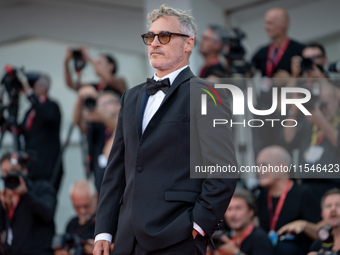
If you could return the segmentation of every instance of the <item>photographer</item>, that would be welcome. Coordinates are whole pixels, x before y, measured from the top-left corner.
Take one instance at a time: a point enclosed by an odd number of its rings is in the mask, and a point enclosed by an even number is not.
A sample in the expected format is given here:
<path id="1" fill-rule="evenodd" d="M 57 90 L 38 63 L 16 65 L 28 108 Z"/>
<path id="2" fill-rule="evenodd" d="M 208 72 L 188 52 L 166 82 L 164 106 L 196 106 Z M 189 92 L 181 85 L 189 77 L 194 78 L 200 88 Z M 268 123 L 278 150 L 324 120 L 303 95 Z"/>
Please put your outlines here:
<path id="1" fill-rule="evenodd" d="M 303 187 L 289 179 L 289 173 L 282 171 L 265 171 L 265 167 L 284 167 L 288 167 L 291 163 L 291 158 L 288 152 L 281 147 L 277 146 L 270 146 L 260 151 L 257 160 L 257 165 L 261 167 L 262 172 L 258 172 L 261 190 L 257 199 L 257 214 L 261 228 L 265 230 L 275 249 L 275 254 L 304 255 L 308 250 L 312 242 L 316 237 L 317 228 L 316 223 L 320 221 L 319 206 L 319 201 L 313 196 L 312 191 L 305 187 Z"/>
<path id="2" fill-rule="evenodd" d="M 72 240 L 79 240 L 81 243 L 70 243 L 66 245 L 73 246 L 80 246 L 76 247 L 82 250 L 82 254 L 92 254 L 93 250 L 94 240 L 93 241 L 95 222 L 95 211 L 96 213 L 98 195 L 94 186 L 91 182 L 85 180 L 81 180 L 74 183 L 71 188 L 70 192 L 70 196 L 72 203 L 74 209 L 77 215 L 70 220 L 67 225 L 66 229 L 66 233 L 69 236 L 73 236 Z M 60 247 L 59 249 L 55 250 L 54 255 L 69 255 L 70 253 L 68 247 Z M 67 239 L 66 234 L 60 238 Z"/>
<path id="3" fill-rule="evenodd" d="M 332 245 L 324 245 L 327 243 L 324 241 L 318 240 L 313 243 L 311 247 L 311 252 L 307 254 L 309 255 L 340 254 L 340 190 L 336 188 L 328 191 L 323 195 L 321 202 L 322 211 L 321 213 L 324 224 L 330 227 L 330 234 L 334 239 L 329 241 L 331 241 Z M 333 251 L 333 253 L 326 253 L 326 249 L 328 252 Z"/>
<path id="4" fill-rule="evenodd" d="M 33 182 L 28 178 L 26 169 L 18 163 L 20 160 L 17 155 L 8 153 L 3 155 L 0 161 L 1 171 L 1 176 L 5 183 L 5 188 L 0 191 L 0 198 L 1 202 L 0 211 L 0 241 L 1 245 L 0 250 L 0 254 L 7 255 L 13 254 L 28 255 L 36 254 L 43 255 L 52 255 L 53 253 L 50 247 L 54 231 L 54 224 L 53 219 L 56 203 L 56 195 L 52 186 L 47 181 L 39 181 Z"/>
<path id="5" fill-rule="evenodd" d="M 328 63 L 325 50 L 321 44 L 315 43 L 310 43 L 304 47 L 302 52 L 302 56 L 296 56 L 292 57 L 291 64 L 291 77 L 299 78 L 303 75 L 308 78 L 327 78 L 327 74 L 325 69 Z"/>
<path id="6" fill-rule="evenodd" d="M 121 78 L 116 76 L 117 64 L 113 57 L 109 55 L 101 55 L 94 61 L 89 55 L 86 47 L 80 47 L 79 49 L 73 50 L 70 48 L 67 49 L 64 64 L 65 81 L 68 87 L 74 90 L 77 90 L 82 87 L 86 85 L 91 85 L 95 87 L 97 91 L 110 90 L 116 93 L 121 96 L 126 90 L 126 86 L 125 81 Z M 100 80 L 99 82 L 94 84 L 84 83 L 78 84 L 72 80 L 69 68 L 69 60 L 74 59 L 75 51 L 78 52 L 78 58 L 85 63 L 89 63 L 91 64 Z M 76 70 L 79 76 L 80 70 Z"/>
<path id="7" fill-rule="evenodd" d="M 116 128 L 118 114 L 120 107 L 120 102 L 118 96 L 109 91 L 104 91 L 99 93 L 91 86 L 84 86 L 79 90 L 77 99 L 74 106 L 73 115 L 73 121 L 80 129 L 84 135 L 88 145 L 88 152 L 91 158 L 90 166 L 90 170 L 94 172 L 95 180 L 95 184 L 98 191 L 99 192 L 106 164 L 107 156 L 102 156 L 104 147 L 111 147 L 113 140 L 113 134 Z"/>
<path id="8" fill-rule="evenodd" d="M 296 107 L 291 108 L 290 119 L 297 119 L 299 124 L 294 127 L 284 128 L 284 136 L 287 143 L 293 148 L 299 148 L 299 159 L 298 164 L 305 166 L 305 164 L 314 165 L 320 164 L 322 167 L 331 165 L 340 164 L 340 125 L 339 104 L 335 94 L 335 89 L 333 85 L 325 83 L 320 86 L 320 95 L 310 111 L 312 115 L 308 116 L 301 116 L 297 114 L 298 112 Z M 303 179 L 303 183 L 312 189 L 316 198 L 320 201 L 321 197 L 326 191 L 339 185 L 340 181 L 338 175 L 330 173 L 311 171 L 310 172 L 299 175 Z"/>
<path id="9" fill-rule="evenodd" d="M 200 72 L 199 77 L 204 78 L 209 78 L 210 75 L 216 76 L 220 76 L 225 74 L 225 70 L 219 59 L 219 55 L 222 49 L 223 44 L 225 39 L 226 33 L 225 29 L 220 26 L 216 25 L 210 25 L 203 33 L 202 37 L 200 38 L 199 45 L 199 51 L 202 55 L 204 59 L 205 63 Z"/>
<path id="10" fill-rule="evenodd" d="M 43 180 L 50 181 L 56 191 L 58 191 L 63 173 L 62 164 L 57 161 L 60 151 L 60 136 L 61 113 L 58 104 L 53 100 L 49 98 L 48 93 L 51 82 L 49 77 L 45 74 L 41 74 L 34 83 L 32 88 L 28 83 L 27 78 L 23 73 L 18 73 L 18 77 L 22 85 L 23 90 L 31 104 L 31 108 L 27 111 L 22 124 L 23 134 L 25 141 L 24 149 L 30 154 L 31 161 L 28 167 L 31 180 Z M 59 166 L 56 167 L 56 162 Z"/>
<path id="11" fill-rule="evenodd" d="M 225 215 L 226 222 L 230 228 L 236 234 L 231 238 L 224 234 L 220 235 L 220 241 L 222 244 L 217 248 L 215 252 L 209 254 L 218 255 L 259 255 L 257 254 L 266 255 L 273 255 L 273 248 L 266 234 L 262 229 L 255 227 L 253 221 L 255 213 L 255 200 L 252 194 L 248 190 L 242 189 L 236 189 Z"/>

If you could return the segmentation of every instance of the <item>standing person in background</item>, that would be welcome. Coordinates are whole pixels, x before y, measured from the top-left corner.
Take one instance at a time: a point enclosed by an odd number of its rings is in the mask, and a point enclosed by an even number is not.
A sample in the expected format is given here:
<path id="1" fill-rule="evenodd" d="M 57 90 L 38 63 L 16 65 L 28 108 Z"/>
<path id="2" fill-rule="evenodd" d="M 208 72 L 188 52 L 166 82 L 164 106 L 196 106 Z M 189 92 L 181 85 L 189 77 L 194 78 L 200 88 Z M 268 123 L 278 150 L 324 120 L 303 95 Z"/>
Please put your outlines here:
<path id="1" fill-rule="evenodd" d="M 219 55 L 222 49 L 224 40 L 226 36 L 226 32 L 221 26 L 215 25 L 210 25 L 203 33 L 202 37 L 200 38 L 199 45 L 199 51 L 202 55 L 204 59 L 204 65 L 201 70 L 199 77 L 203 78 L 207 78 L 211 75 L 221 76 L 221 75 L 226 73 L 226 70 L 220 62 Z"/>
<path id="2" fill-rule="evenodd" d="M 287 11 L 281 8 L 272 8 L 265 15 L 265 29 L 271 41 L 272 42 L 256 52 L 252 59 L 252 65 L 255 69 L 260 71 L 262 76 L 273 78 L 289 78 L 291 73 L 291 60 L 293 56 L 300 56 L 304 46 L 288 37 L 287 32 L 289 23 L 289 19 Z M 282 127 L 266 125 L 258 129 L 253 129 L 253 143 L 256 156 L 260 150 L 268 146 L 275 145 L 286 147 L 284 139 L 282 139 Z M 259 96 L 257 100 L 257 104 L 255 108 L 261 110 L 265 110 L 270 109 L 272 102 L 272 87 L 275 86 L 272 79 L 262 79 L 260 86 Z M 266 118 L 282 120 L 282 117 L 278 111 L 277 111 L 267 116 L 253 116 L 264 121 Z"/>

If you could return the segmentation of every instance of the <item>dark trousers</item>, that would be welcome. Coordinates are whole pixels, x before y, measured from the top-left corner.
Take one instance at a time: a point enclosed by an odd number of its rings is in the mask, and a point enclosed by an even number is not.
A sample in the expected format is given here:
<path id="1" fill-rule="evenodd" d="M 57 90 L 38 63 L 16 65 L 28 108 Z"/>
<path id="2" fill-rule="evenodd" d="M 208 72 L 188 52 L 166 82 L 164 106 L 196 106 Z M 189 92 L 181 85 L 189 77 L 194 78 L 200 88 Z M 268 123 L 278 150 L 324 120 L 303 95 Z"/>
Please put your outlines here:
<path id="1" fill-rule="evenodd" d="M 208 239 L 199 235 L 198 234 L 195 240 L 192 236 L 188 239 L 182 241 L 167 248 L 160 250 L 151 252 L 145 251 L 136 241 L 135 244 L 134 249 L 132 255 L 204 255 L 206 254 Z"/>

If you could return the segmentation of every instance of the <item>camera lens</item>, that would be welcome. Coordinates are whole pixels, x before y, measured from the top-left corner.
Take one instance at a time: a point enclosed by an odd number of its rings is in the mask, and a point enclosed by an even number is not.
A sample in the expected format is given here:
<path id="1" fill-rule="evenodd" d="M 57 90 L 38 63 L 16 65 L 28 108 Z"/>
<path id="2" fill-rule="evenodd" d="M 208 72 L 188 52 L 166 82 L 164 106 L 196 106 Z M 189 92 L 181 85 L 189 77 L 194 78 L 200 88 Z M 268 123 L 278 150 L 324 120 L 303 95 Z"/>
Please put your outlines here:
<path id="1" fill-rule="evenodd" d="M 14 171 L 12 172 L 11 172 L 4 177 L 4 184 L 8 189 L 12 189 L 12 190 L 17 188 L 20 184 L 20 180 L 19 179 L 20 173 Z"/>
<path id="2" fill-rule="evenodd" d="M 91 97 L 87 98 L 84 100 L 84 105 L 87 109 L 92 110 L 96 107 L 96 99 Z"/>

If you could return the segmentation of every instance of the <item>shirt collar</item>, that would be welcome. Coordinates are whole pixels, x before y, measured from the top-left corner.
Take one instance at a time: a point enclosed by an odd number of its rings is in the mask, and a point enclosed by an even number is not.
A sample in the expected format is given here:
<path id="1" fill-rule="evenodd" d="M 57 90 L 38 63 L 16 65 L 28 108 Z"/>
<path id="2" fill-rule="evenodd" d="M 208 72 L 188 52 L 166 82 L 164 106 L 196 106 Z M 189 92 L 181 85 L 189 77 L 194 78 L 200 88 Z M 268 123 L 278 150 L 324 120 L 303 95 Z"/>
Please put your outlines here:
<path id="1" fill-rule="evenodd" d="M 157 81 L 162 80 L 168 78 L 169 78 L 170 82 L 170 85 L 172 85 L 172 84 L 178 75 L 181 71 L 188 67 L 188 65 L 185 66 L 172 72 L 161 78 L 157 77 L 155 72 L 155 75 L 154 73 L 153 79 Z"/>

